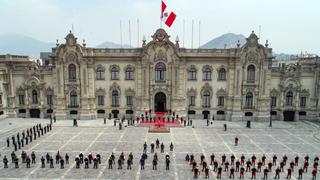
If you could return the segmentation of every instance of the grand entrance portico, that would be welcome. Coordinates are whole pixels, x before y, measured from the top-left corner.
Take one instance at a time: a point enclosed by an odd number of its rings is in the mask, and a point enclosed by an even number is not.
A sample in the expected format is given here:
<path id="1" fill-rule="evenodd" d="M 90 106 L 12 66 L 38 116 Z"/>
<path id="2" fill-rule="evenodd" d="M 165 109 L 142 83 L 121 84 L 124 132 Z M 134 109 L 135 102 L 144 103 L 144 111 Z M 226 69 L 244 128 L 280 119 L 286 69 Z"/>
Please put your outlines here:
<path id="1" fill-rule="evenodd" d="M 159 92 L 155 94 L 154 99 L 154 108 L 155 112 L 166 112 L 166 96 L 163 92 Z"/>

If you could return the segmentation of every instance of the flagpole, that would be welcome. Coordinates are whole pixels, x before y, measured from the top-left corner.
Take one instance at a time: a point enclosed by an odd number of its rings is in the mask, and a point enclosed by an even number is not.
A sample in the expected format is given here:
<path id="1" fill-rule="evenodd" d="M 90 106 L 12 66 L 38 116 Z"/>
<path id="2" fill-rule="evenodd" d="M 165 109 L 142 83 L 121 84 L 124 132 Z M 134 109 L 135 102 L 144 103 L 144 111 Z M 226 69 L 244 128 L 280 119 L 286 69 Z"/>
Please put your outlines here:
<path id="1" fill-rule="evenodd" d="M 162 28 L 162 0 L 160 0 L 160 28 Z"/>
<path id="2" fill-rule="evenodd" d="M 200 39 L 201 35 L 201 21 L 199 19 L 199 47 L 200 49 L 201 41 L 201 37 Z"/>
<path id="3" fill-rule="evenodd" d="M 140 44 L 139 39 L 139 19 L 137 19 L 137 47 L 139 47 L 139 42 Z"/>
<path id="4" fill-rule="evenodd" d="M 183 47 L 185 47 L 185 18 L 183 21 Z"/>
<path id="5" fill-rule="evenodd" d="M 129 43 L 131 47 L 131 24 L 129 19 Z"/>
<path id="6" fill-rule="evenodd" d="M 122 44 L 123 46 L 122 37 L 122 21 L 120 19 L 120 40 L 121 48 L 123 47 Z"/>
<path id="7" fill-rule="evenodd" d="M 194 29 L 194 20 L 192 20 L 192 32 L 191 45 L 191 50 L 193 47 L 193 43 Z"/>

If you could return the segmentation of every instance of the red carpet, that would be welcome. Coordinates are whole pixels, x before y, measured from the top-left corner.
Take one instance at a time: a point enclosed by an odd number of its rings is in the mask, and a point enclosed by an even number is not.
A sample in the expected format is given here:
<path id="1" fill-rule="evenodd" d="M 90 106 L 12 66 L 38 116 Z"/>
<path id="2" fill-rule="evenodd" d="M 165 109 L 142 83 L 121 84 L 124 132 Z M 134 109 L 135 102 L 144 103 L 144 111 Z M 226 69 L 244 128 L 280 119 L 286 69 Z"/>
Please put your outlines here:
<path id="1" fill-rule="evenodd" d="M 157 112 L 155 113 L 156 119 L 155 123 L 153 120 L 151 123 L 149 119 L 149 121 L 143 120 L 145 121 L 140 121 L 140 124 L 145 125 L 153 125 L 158 126 L 160 122 L 160 126 L 163 126 L 167 124 L 168 125 L 180 125 L 180 123 L 181 122 L 177 121 L 172 122 L 170 118 L 170 122 L 167 122 L 167 119 L 165 119 L 165 113 L 161 112 Z M 160 121 L 159 119 L 160 116 Z"/>

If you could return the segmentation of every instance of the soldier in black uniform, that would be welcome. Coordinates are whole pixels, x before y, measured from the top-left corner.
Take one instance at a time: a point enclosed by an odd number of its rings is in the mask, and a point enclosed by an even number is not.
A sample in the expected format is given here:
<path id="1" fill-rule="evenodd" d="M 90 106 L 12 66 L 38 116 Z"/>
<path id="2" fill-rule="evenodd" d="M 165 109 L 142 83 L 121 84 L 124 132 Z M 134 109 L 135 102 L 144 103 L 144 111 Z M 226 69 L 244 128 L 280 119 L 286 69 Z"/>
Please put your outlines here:
<path id="1" fill-rule="evenodd" d="M 36 161 L 36 156 L 34 152 L 34 150 L 31 154 L 32 164 L 35 164 L 36 163 L 35 159 Z"/>
<path id="2" fill-rule="evenodd" d="M 143 145 L 143 152 L 147 152 L 147 144 L 146 141 Z"/>
<path id="3" fill-rule="evenodd" d="M 24 139 L 21 139 L 21 147 L 24 147 Z"/>
<path id="4" fill-rule="evenodd" d="M 60 168 L 63 169 L 64 169 L 64 159 L 62 158 L 60 158 Z"/>
<path id="5" fill-rule="evenodd" d="M 93 164 L 94 164 L 93 168 L 96 169 L 98 168 L 98 161 L 96 157 L 93 159 Z"/>
<path id="6" fill-rule="evenodd" d="M 19 168 L 19 160 L 16 156 L 14 160 L 15 166 L 15 168 Z"/>
<path id="7" fill-rule="evenodd" d="M 166 158 L 166 170 L 169 170 L 170 160 L 169 156 L 168 155 L 167 153 Z"/>
<path id="8" fill-rule="evenodd" d="M 155 145 L 152 141 L 151 146 L 151 153 L 154 153 L 154 149 Z"/>
<path id="9" fill-rule="evenodd" d="M 41 160 L 41 168 L 45 168 L 45 159 L 42 155 Z"/>
<path id="10" fill-rule="evenodd" d="M 163 141 L 160 146 L 161 150 L 161 153 L 164 153 L 164 146 Z"/>
<path id="11" fill-rule="evenodd" d="M 69 164 L 69 156 L 66 152 L 65 157 L 66 164 Z"/>
<path id="12" fill-rule="evenodd" d="M 156 143 L 156 147 L 158 150 L 160 143 L 160 142 L 158 138 L 157 138 Z"/>
<path id="13" fill-rule="evenodd" d="M 21 140 L 17 141 L 18 147 L 20 149 L 21 149 L 21 145 L 20 141 Z"/>
<path id="14" fill-rule="evenodd" d="M 17 145 L 15 141 L 14 144 L 13 143 L 15 151 L 17 151 Z"/>
<path id="15" fill-rule="evenodd" d="M 171 141 L 170 147 L 170 151 L 173 151 L 174 146 L 172 142 Z"/>
<path id="16" fill-rule="evenodd" d="M 82 152 L 80 152 L 79 156 L 80 164 L 83 164 L 83 162 L 84 158 L 83 160 L 84 157 Z"/>
<path id="17" fill-rule="evenodd" d="M 157 170 L 157 159 L 155 157 L 152 162 L 153 168 L 151 169 L 156 170 Z"/>
<path id="18" fill-rule="evenodd" d="M 263 179 L 267 179 L 268 177 L 268 171 L 269 173 L 268 167 L 265 167 L 264 172 L 264 174 Z M 272 165 L 272 164 L 271 163 L 271 165 Z"/>
<path id="19" fill-rule="evenodd" d="M 46 155 L 47 164 L 51 163 L 50 162 L 50 156 L 48 152 Z"/>
<path id="20" fill-rule="evenodd" d="M 78 156 L 75 158 L 76 166 L 77 169 L 80 168 L 80 158 Z"/>
<path id="21" fill-rule="evenodd" d="M 7 147 L 10 147 L 10 140 L 8 136 L 7 141 Z"/>
<path id="22" fill-rule="evenodd" d="M 122 169 L 122 161 L 119 157 L 118 162 L 118 169 Z"/>
<path id="23" fill-rule="evenodd" d="M 26 161 L 26 167 L 29 168 L 30 168 L 30 163 L 31 161 L 29 156 L 27 156 Z"/>
<path id="24" fill-rule="evenodd" d="M 53 160 L 54 161 L 52 156 L 50 156 L 50 168 L 54 168 L 53 164 Z"/>
<path id="25" fill-rule="evenodd" d="M 99 164 L 101 164 L 101 156 L 98 152 L 96 156 L 96 157 Z"/>
<path id="26" fill-rule="evenodd" d="M 14 163 L 15 157 L 16 159 L 16 155 L 13 150 L 11 154 L 12 163 Z"/>
<path id="27" fill-rule="evenodd" d="M 112 169 L 112 167 L 113 161 L 111 157 L 110 157 L 108 161 L 108 168 L 111 169 Z"/>
<path id="28" fill-rule="evenodd" d="M 88 157 L 85 157 L 84 159 L 85 165 L 85 169 L 89 168 L 89 161 Z"/>
<path id="29" fill-rule="evenodd" d="M 6 156 L 5 155 L 3 159 L 4 167 L 4 168 L 8 168 L 8 160 Z"/>

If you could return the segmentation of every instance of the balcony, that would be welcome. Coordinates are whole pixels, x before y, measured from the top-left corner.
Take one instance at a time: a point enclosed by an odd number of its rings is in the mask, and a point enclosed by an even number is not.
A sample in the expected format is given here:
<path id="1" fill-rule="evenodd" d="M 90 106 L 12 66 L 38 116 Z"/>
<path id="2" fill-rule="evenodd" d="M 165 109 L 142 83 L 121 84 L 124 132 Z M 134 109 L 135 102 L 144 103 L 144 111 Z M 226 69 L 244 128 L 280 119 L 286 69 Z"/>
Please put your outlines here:
<path id="1" fill-rule="evenodd" d="M 79 105 L 68 105 L 68 108 L 79 108 Z"/>
<path id="2" fill-rule="evenodd" d="M 255 109 L 255 107 L 253 106 L 244 106 L 243 109 Z"/>
<path id="3" fill-rule="evenodd" d="M 111 107 L 119 107 L 121 105 L 117 104 L 112 104 Z"/>
<path id="4" fill-rule="evenodd" d="M 212 106 L 210 105 L 202 105 L 203 108 L 210 108 Z"/>

